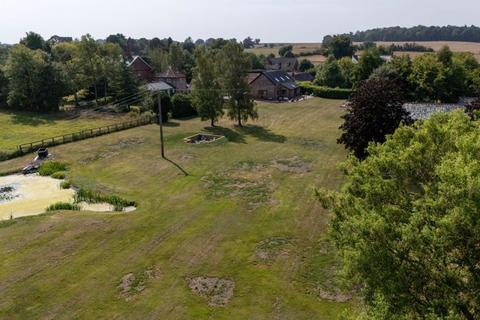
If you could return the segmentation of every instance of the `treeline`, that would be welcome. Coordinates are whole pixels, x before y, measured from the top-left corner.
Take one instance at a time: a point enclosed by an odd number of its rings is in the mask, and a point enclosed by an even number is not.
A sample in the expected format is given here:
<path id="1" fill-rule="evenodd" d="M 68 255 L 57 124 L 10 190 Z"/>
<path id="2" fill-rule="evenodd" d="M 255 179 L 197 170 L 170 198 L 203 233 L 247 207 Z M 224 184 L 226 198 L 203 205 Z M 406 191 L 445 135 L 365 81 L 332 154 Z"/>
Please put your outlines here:
<path id="1" fill-rule="evenodd" d="M 80 93 L 84 98 L 94 100 L 98 106 L 100 97 L 118 99 L 137 93 L 138 83 L 127 67 L 126 61 L 119 46 L 111 43 L 102 43 L 95 40 L 89 35 L 82 36 L 80 40 L 53 44 L 46 41 L 38 34 L 30 32 L 20 43 L 9 48 L 4 60 L 0 65 L 0 107 L 16 110 L 39 112 L 58 111 L 60 105 L 63 98 L 70 95 L 74 96 L 74 101 L 78 106 Z"/>
<path id="2" fill-rule="evenodd" d="M 378 45 L 374 42 L 364 42 L 356 47 L 357 50 L 367 50 L 374 47 L 378 48 L 382 54 L 386 55 L 390 55 L 396 52 L 434 52 L 434 49 L 415 43 L 393 44 L 385 46 L 386 45 Z"/>
<path id="3" fill-rule="evenodd" d="M 453 53 L 447 46 L 437 53 L 427 53 L 414 59 L 406 55 L 394 57 L 389 60 L 382 56 L 381 50 L 375 46 L 367 48 L 363 51 L 357 61 L 352 59 L 352 55 L 355 49 L 351 40 L 346 36 L 339 36 L 330 43 L 328 49 L 331 54 L 326 62 L 316 69 L 316 75 L 315 84 L 321 86 L 345 88 L 357 88 L 363 81 L 373 77 L 381 76 L 395 80 L 401 84 L 408 96 L 409 100 L 416 101 L 430 101 L 457 102 L 459 97 L 478 95 L 480 91 L 480 65 L 473 55 L 469 53 Z"/>
<path id="4" fill-rule="evenodd" d="M 419 25 L 411 28 L 399 27 L 400 26 L 392 27 L 371 29 L 364 31 L 358 31 L 354 33 L 349 34 L 355 42 L 375 41 L 455 41 L 476 42 L 480 42 L 480 28 L 476 26 L 423 26 Z"/>

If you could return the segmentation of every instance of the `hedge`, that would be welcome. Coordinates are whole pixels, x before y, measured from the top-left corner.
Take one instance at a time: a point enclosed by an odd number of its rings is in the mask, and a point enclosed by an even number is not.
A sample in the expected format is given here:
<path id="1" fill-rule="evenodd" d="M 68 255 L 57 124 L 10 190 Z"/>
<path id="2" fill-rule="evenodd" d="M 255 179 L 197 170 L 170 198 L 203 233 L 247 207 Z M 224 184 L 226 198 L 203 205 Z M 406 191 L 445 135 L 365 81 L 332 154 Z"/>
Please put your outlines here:
<path id="1" fill-rule="evenodd" d="M 181 93 L 178 93 L 173 96 L 172 101 L 172 118 L 178 119 L 197 115 L 197 111 L 193 108 L 191 100 L 189 96 L 185 94 Z"/>
<path id="2" fill-rule="evenodd" d="M 317 86 L 312 84 L 308 82 L 301 82 L 300 87 L 305 94 L 310 94 L 317 97 L 335 99 L 347 99 L 351 97 L 352 91 L 351 89 L 333 88 L 321 86 Z"/>

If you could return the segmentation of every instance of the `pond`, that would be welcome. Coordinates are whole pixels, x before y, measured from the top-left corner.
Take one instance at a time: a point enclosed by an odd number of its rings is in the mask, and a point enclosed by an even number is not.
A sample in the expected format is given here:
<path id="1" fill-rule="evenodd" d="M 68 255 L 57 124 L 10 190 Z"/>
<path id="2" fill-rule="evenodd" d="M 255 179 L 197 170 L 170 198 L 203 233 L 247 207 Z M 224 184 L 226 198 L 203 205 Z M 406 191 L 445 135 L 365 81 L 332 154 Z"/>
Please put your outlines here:
<path id="1" fill-rule="evenodd" d="M 44 177 L 37 174 L 30 174 L 28 175 L 13 175 L 0 177 L 0 220 L 5 220 L 28 216 L 39 215 L 45 213 L 47 208 L 52 205 L 60 202 L 65 203 L 74 203 L 76 191 L 73 189 L 61 189 L 61 180 L 54 179 L 50 177 Z M 107 203 L 93 203 L 79 202 L 80 210 L 102 213 L 111 213 L 115 212 L 115 206 Z M 136 207 L 127 207 L 122 211 L 129 212 L 135 211 Z"/>
<path id="2" fill-rule="evenodd" d="M 58 202 L 73 202 L 75 191 L 72 189 L 62 189 L 60 186 L 62 180 L 57 180 L 50 177 L 44 177 L 37 175 L 9 175 L 11 176 L 0 177 L 0 220 L 4 220 L 8 219 L 41 214 L 45 212 L 47 207 Z"/>

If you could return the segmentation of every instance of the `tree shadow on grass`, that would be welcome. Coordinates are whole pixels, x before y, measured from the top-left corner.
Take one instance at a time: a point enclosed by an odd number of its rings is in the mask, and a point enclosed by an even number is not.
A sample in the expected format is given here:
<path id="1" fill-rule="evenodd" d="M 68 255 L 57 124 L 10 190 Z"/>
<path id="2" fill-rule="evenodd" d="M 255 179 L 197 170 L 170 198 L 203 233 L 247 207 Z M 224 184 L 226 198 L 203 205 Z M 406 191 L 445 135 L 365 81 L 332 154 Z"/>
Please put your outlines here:
<path id="1" fill-rule="evenodd" d="M 228 141 L 235 143 L 240 143 L 245 144 L 246 142 L 244 135 L 243 135 L 236 131 L 228 128 L 222 127 L 205 127 L 204 130 L 212 134 L 217 135 L 225 136 L 226 137 Z"/>
<path id="2" fill-rule="evenodd" d="M 249 135 L 253 136 L 259 140 L 267 142 L 284 143 L 287 141 L 287 137 L 277 134 L 274 133 L 270 130 L 260 126 L 256 125 L 248 125 L 241 128 L 239 128 L 239 130 L 244 132 Z"/>
<path id="3" fill-rule="evenodd" d="M 65 118 L 58 115 L 53 114 L 49 115 L 42 115 L 31 113 L 11 113 L 12 117 L 12 123 L 16 125 L 38 126 L 42 125 L 53 124 L 58 120 Z"/>

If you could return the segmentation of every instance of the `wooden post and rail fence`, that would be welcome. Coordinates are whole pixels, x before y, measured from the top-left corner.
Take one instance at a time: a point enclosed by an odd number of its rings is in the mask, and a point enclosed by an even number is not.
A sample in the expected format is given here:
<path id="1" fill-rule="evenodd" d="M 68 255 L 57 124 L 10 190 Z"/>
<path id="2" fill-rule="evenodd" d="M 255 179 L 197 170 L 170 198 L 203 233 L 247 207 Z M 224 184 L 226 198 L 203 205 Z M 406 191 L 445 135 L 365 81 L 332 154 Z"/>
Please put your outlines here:
<path id="1" fill-rule="evenodd" d="M 27 154 L 39 150 L 37 149 L 55 146 L 91 138 L 100 136 L 136 127 L 152 124 L 158 121 L 156 117 L 152 116 L 153 117 L 143 117 L 143 118 L 130 121 L 113 124 L 111 125 L 84 130 L 77 132 L 44 139 L 19 145 L 17 147 L 17 153 L 20 155 Z"/>

